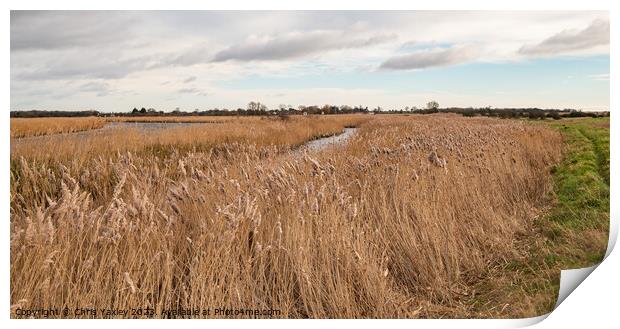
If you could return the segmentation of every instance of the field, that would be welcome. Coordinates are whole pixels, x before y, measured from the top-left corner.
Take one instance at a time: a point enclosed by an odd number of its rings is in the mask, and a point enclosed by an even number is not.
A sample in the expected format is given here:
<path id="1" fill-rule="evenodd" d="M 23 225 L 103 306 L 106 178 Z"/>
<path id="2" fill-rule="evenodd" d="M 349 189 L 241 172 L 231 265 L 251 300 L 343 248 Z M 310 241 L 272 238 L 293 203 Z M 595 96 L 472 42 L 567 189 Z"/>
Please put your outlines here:
<path id="1" fill-rule="evenodd" d="M 115 122 L 152 122 L 175 123 L 215 123 L 234 122 L 238 122 L 239 120 L 254 121 L 260 120 L 262 118 L 254 117 L 246 117 L 222 116 L 183 116 L 179 117 L 157 116 L 145 116 L 141 117 L 111 117 L 107 118 L 108 121 Z"/>
<path id="2" fill-rule="evenodd" d="M 259 148 L 274 147 L 280 152 L 300 145 L 307 141 L 341 132 L 344 127 L 354 126 L 369 119 L 363 116 L 353 115 L 331 118 L 313 117 L 309 118 L 295 117 L 284 119 L 276 117 L 241 117 L 230 123 L 231 118 L 215 119 L 217 123 L 202 123 L 174 126 L 169 129 L 158 129 L 150 131 L 131 129 L 131 125 L 114 129 L 102 129 L 90 134 L 53 135 L 15 140 L 12 144 L 12 153 L 34 159 L 45 160 L 74 160 L 86 161 L 95 155 L 105 157 L 115 156 L 120 152 L 135 152 L 163 156 L 171 152 L 201 151 L 217 150 L 224 146 L 232 144 L 254 145 Z M 142 117 L 139 122 L 160 122 L 161 118 L 151 117 Z M 187 118 L 167 118 L 167 122 L 177 122 L 182 119 L 185 123 Z M 113 122 L 130 120 L 114 118 Z M 47 151 L 54 148 L 53 154 Z"/>
<path id="3" fill-rule="evenodd" d="M 589 119 L 543 123 L 439 114 L 435 115 L 364 115 L 275 117 L 203 118 L 203 123 L 148 131 L 129 128 L 101 129 L 88 134 L 50 135 L 54 132 L 84 131 L 89 118 L 70 122 L 59 119 L 25 119 L 11 123 L 11 137 L 37 136 L 46 131 L 50 136 L 11 139 L 11 308 L 92 307 L 113 309 L 152 308 L 156 317 L 187 317 L 170 310 L 219 308 L 256 310 L 233 317 L 316 318 L 405 318 L 534 316 L 550 311 L 557 291 L 557 270 L 568 265 L 586 266 L 600 260 L 605 250 L 609 216 L 609 120 Z M 308 141 L 342 132 L 345 127 L 357 127 L 356 133 L 345 143 L 310 151 L 302 147 Z M 68 317 L 107 317 L 90 313 Z M 53 130 L 40 127 L 55 121 Z"/>
<path id="4" fill-rule="evenodd" d="M 38 136 L 53 134 L 70 133 L 101 128 L 106 124 L 105 120 L 101 118 L 91 117 L 84 118 L 56 118 L 52 119 L 46 118 L 11 118 L 10 124 L 11 126 L 10 134 L 11 138 L 16 138 Z"/>

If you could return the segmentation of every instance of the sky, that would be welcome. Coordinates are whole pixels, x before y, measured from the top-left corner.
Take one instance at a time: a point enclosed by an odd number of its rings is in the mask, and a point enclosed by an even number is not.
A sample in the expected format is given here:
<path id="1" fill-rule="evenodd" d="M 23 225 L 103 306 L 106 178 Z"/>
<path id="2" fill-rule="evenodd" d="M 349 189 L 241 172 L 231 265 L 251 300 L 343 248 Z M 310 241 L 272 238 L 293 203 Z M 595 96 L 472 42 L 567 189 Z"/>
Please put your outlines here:
<path id="1" fill-rule="evenodd" d="M 186 111 L 245 107 L 251 101 L 259 101 L 272 108 L 282 105 L 359 105 L 389 109 L 422 106 L 433 99 L 443 107 L 528 107 L 609 110 L 610 31 L 608 11 L 598 11 L 248 11 L 11 11 L 11 78 L 11 110 L 96 110 L 108 112 L 123 112 L 142 107 L 168 111 L 178 108 Z"/>

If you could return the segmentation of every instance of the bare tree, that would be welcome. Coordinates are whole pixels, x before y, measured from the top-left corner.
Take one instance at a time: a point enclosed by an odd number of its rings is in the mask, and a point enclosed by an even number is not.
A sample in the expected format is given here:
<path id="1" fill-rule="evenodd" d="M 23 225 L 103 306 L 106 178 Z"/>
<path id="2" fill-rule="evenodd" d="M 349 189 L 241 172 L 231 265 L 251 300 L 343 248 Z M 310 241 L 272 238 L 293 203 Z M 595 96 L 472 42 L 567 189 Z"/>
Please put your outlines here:
<path id="1" fill-rule="evenodd" d="M 434 111 L 438 111 L 439 105 L 439 103 L 433 100 L 426 104 L 427 109 Z"/>

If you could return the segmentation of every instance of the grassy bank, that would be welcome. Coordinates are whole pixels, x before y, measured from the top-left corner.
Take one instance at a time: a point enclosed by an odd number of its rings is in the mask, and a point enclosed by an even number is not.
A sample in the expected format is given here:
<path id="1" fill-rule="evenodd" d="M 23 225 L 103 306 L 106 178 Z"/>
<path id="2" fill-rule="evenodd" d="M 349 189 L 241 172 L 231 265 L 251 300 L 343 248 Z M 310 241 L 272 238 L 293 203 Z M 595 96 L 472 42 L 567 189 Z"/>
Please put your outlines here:
<path id="1" fill-rule="evenodd" d="M 553 310 L 559 289 L 560 269 L 589 267 L 602 260 L 606 251 L 609 228 L 610 197 L 609 190 L 609 118 L 593 119 L 589 118 L 545 123 L 562 132 L 564 139 L 564 159 L 560 164 L 552 169 L 554 180 L 554 192 L 550 197 L 551 206 L 545 214 L 537 218 L 533 229 L 528 237 L 521 239 L 520 258 L 494 267 L 488 274 L 489 279 L 478 287 L 479 293 L 471 298 L 470 305 L 484 316 L 524 317 L 544 314 Z M 497 309 L 489 310 L 488 304 L 496 305 Z"/>

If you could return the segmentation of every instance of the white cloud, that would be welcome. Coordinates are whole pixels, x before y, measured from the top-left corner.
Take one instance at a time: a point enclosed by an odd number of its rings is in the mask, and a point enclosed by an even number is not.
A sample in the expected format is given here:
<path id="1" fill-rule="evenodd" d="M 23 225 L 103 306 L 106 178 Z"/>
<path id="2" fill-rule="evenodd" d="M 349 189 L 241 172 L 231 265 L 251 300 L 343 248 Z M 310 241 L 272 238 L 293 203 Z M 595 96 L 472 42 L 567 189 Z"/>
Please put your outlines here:
<path id="1" fill-rule="evenodd" d="M 397 56 L 388 59 L 380 65 L 380 69 L 399 70 L 403 70 L 420 69 L 432 67 L 445 66 L 459 64 L 475 59 L 481 52 L 474 46 L 456 46 L 458 47 L 444 48 L 438 48 L 420 51 L 405 55 Z"/>
<path id="2" fill-rule="evenodd" d="M 11 51 L 38 50 L 48 50 L 85 47 L 106 44 L 124 44 L 136 36 L 133 29 L 137 20 L 131 12 L 105 11 L 11 11 Z"/>
<path id="3" fill-rule="evenodd" d="M 360 36 L 344 31 L 332 31 L 314 30 L 316 31 L 298 32 L 293 32 L 282 35 L 265 37 L 258 40 L 248 40 L 242 43 L 234 45 L 219 52 L 214 56 L 213 62 L 219 62 L 231 60 L 245 61 L 264 60 L 278 60 L 302 57 L 307 55 L 325 52 L 338 49 L 359 48 L 367 47 L 382 43 L 396 38 L 394 34 L 379 34 L 367 36 Z"/>
<path id="4" fill-rule="evenodd" d="M 111 90 L 110 84 L 105 82 L 99 81 L 91 81 L 81 85 L 79 88 L 79 91 L 86 92 L 91 92 L 95 93 L 98 97 L 106 96 L 110 94 Z"/>
<path id="5" fill-rule="evenodd" d="M 182 88 L 178 90 L 178 93 L 185 94 L 193 94 L 201 96 L 207 96 L 208 94 L 208 93 L 200 89 L 192 87 L 188 88 Z"/>
<path id="6" fill-rule="evenodd" d="M 195 81 L 196 81 L 197 77 L 196 79 L 196 76 L 191 76 L 183 80 L 184 83 L 189 83 Z"/>
<path id="7" fill-rule="evenodd" d="M 518 52 L 526 55 L 537 55 L 560 54 L 582 50 L 586 50 L 597 46 L 608 45 L 610 41 L 610 26 L 608 20 L 600 19 L 596 19 L 589 26 L 582 30 L 578 30 L 572 29 L 568 30 L 564 30 L 550 37 L 535 45 L 525 45 Z"/>
<path id="8" fill-rule="evenodd" d="M 609 81 L 610 79 L 610 74 L 608 73 L 605 73 L 601 74 L 597 74 L 589 75 L 588 77 L 593 80 L 598 81 Z"/>

